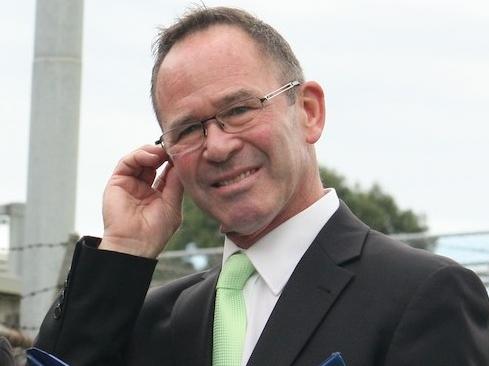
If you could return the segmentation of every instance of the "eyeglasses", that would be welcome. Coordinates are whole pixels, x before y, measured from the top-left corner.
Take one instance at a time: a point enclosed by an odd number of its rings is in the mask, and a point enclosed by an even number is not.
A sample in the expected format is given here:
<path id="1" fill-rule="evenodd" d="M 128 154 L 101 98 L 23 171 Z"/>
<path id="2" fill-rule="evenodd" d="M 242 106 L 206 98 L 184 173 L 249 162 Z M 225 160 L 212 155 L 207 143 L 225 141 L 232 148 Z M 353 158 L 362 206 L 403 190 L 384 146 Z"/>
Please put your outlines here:
<path id="1" fill-rule="evenodd" d="M 227 133 L 234 134 L 242 132 L 255 126 L 257 121 L 256 117 L 264 107 L 264 103 L 281 94 L 299 85 L 300 81 L 292 81 L 260 98 L 256 97 L 250 97 L 235 103 L 219 111 L 213 116 L 200 121 L 182 124 L 178 126 L 165 131 L 159 139 L 154 144 L 162 146 L 172 158 L 192 152 L 200 148 L 203 144 L 207 135 L 207 124 L 214 120 L 221 129 Z"/>

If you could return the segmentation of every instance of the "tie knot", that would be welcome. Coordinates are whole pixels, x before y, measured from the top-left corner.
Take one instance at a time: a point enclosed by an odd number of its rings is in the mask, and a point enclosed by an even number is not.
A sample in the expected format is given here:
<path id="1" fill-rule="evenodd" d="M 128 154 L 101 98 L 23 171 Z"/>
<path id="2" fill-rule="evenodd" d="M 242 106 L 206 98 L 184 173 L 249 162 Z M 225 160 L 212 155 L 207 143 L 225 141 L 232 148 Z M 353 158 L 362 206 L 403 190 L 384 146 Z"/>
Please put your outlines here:
<path id="1" fill-rule="evenodd" d="M 224 264 L 220 274 L 216 288 L 223 288 L 236 289 L 241 290 L 244 286 L 249 277 L 255 272 L 253 265 L 246 255 L 242 252 L 235 254 L 231 255 Z"/>

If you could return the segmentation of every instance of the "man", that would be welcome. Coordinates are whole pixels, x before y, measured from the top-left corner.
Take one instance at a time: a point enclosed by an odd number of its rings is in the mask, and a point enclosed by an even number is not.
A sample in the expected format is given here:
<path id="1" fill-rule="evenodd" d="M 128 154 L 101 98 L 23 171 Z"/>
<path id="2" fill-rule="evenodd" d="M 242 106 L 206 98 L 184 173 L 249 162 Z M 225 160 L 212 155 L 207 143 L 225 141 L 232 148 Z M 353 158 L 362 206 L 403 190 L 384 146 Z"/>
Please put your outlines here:
<path id="1" fill-rule="evenodd" d="M 407 247 L 373 231 L 358 220 L 338 198 L 334 190 L 321 187 L 314 147 L 324 128 L 325 112 L 323 89 L 314 81 L 305 81 L 299 63 L 286 42 L 274 29 L 241 10 L 225 8 L 203 8 L 190 12 L 171 27 L 162 31 L 156 46 L 156 59 L 152 79 L 153 105 L 163 132 L 159 146 L 144 146 L 121 159 L 104 191 L 104 238 L 84 238 L 77 246 L 66 288 L 48 314 L 40 330 L 37 346 L 73 365 L 319 365 L 334 352 L 341 352 L 348 366 L 451 365 L 489 365 L 489 299 L 480 281 L 473 273 L 446 259 Z M 184 189 L 203 210 L 217 219 L 225 236 L 223 267 L 189 276 L 150 292 L 145 299 L 156 258 L 181 223 L 181 202 Z M 249 272 L 238 289 L 229 296 L 230 285 L 222 285 L 232 262 Z M 156 169 L 167 162 L 164 173 L 156 179 Z M 227 296 L 234 298 L 232 307 L 224 300 Z"/>

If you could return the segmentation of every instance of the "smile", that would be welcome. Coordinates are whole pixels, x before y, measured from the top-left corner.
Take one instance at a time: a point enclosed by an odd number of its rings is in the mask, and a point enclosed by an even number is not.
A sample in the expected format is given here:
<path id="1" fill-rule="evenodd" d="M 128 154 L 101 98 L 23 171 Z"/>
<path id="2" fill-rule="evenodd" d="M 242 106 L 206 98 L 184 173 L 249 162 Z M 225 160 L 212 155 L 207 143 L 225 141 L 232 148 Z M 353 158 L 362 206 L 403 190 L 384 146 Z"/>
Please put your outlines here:
<path id="1" fill-rule="evenodd" d="M 251 169 L 246 171 L 231 179 L 228 179 L 220 181 L 214 184 L 215 187 L 222 187 L 229 186 L 229 185 L 237 183 L 253 174 L 258 170 L 256 169 Z"/>

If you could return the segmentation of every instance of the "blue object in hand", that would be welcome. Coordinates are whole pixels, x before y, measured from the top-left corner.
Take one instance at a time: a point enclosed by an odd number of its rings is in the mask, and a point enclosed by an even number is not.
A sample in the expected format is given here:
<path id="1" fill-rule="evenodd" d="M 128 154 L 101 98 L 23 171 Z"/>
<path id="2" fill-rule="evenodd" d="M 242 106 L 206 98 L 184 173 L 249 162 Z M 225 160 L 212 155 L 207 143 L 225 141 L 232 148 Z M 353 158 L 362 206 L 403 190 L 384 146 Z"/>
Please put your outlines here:
<path id="1" fill-rule="evenodd" d="M 322 363 L 318 366 L 346 366 L 346 364 L 341 355 L 341 353 L 337 352 L 335 352 Z"/>
<path id="2" fill-rule="evenodd" d="M 26 351 L 27 357 L 27 365 L 30 366 L 69 366 L 68 364 L 51 355 L 48 353 L 37 348 L 31 348 Z"/>

